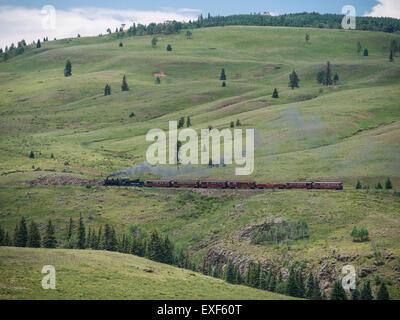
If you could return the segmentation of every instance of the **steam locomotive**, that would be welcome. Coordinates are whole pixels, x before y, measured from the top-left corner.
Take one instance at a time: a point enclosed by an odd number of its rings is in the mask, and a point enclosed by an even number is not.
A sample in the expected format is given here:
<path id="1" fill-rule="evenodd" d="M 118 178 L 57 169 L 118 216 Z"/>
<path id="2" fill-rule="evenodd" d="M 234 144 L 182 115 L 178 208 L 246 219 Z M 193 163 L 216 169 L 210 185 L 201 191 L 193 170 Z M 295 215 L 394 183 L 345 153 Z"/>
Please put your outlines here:
<path id="1" fill-rule="evenodd" d="M 175 180 L 167 179 L 149 180 L 143 181 L 139 179 L 132 180 L 128 178 L 114 179 L 107 178 L 104 183 L 105 186 L 131 186 L 142 187 L 173 188 L 193 188 L 216 189 L 324 189 L 343 190 L 343 183 L 336 181 L 322 181 L 318 182 L 308 181 L 297 181 L 287 182 L 283 184 L 267 183 L 257 183 L 256 181 L 248 180 Z"/>

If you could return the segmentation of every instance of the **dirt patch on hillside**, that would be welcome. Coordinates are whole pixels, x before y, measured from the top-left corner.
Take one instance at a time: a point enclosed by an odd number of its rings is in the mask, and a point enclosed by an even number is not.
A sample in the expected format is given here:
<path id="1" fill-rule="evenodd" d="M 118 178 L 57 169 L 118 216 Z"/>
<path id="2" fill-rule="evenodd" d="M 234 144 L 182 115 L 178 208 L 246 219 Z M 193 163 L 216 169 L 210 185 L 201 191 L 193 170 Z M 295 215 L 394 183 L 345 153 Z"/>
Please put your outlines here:
<path id="1" fill-rule="evenodd" d="M 101 185 L 104 183 L 101 181 L 79 178 L 72 176 L 68 175 L 56 174 L 51 174 L 43 176 L 42 176 L 32 181 L 29 181 L 28 184 L 33 186 L 40 185 L 52 186 L 61 185 L 83 185 L 90 184 Z"/>

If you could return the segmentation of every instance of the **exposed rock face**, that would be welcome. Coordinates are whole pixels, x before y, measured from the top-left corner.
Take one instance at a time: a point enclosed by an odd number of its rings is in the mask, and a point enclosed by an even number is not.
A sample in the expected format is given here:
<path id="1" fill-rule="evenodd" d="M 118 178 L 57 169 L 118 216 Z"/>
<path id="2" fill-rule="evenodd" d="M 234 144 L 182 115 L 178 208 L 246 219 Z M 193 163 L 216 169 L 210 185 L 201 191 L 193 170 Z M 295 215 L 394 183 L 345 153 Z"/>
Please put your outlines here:
<path id="1" fill-rule="evenodd" d="M 277 224 L 281 223 L 285 220 L 284 219 L 280 217 L 278 218 L 277 218 L 272 221 L 266 222 L 262 224 L 250 226 L 239 232 L 239 237 L 242 238 L 247 238 L 251 236 L 253 232 L 258 231 L 256 232 L 269 231 L 272 223 Z"/>

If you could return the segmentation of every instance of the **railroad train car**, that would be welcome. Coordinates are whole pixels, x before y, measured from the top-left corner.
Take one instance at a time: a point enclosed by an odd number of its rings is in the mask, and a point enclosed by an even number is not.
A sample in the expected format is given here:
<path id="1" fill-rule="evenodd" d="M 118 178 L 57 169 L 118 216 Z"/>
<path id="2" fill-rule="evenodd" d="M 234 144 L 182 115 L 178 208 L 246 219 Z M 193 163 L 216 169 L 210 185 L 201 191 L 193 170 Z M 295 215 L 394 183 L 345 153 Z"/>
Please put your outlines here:
<path id="1" fill-rule="evenodd" d="M 342 190 L 343 188 L 343 184 L 342 182 L 334 181 L 324 181 L 322 182 L 313 182 L 313 189 L 329 189 Z"/>
<path id="2" fill-rule="evenodd" d="M 297 182 L 288 182 L 284 185 L 286 185 L 286 189 L 312 189 L 313 185 L 313 182 L 309 181 L 299 181 Z"/>
<path id="3" fill-rule="evenodd" d="M 200 184 L 201 183 L 197 180 L 179 180 L 175 181 L 172 181 L 173 188 L 174 187 L 181 187 L 194 188 L 198 188 Z"/>
<path id="4" fill-rule="evenodd" d="M 172 181 L 170 180 L 146 180 L 146 187 L 172 187 Z"/>
<path id="5" fill-rule="evenodd" d="M 238 180 L 236 181 L 228 181 L 228 187 L 233 189 L 238 188 L 240 188 L 255 189 L 256 187 L 257 186 L 255 181 Z"/>
<path id="6" fill-rule="evenodd" d="M 203 188 L 214 188 L 223 189 L 228 187 L 228 181 L 220 180 L 203 180 L 201 181 L 200 182 L 200 187 Z"/>
<path id="7" fill-rule="evenodd" d="M 285 184 L 281 184 L 265 183 L 259 183 L 261 184 L 256 184 L 256 187 L 259 189 L 285 189 Z"/>

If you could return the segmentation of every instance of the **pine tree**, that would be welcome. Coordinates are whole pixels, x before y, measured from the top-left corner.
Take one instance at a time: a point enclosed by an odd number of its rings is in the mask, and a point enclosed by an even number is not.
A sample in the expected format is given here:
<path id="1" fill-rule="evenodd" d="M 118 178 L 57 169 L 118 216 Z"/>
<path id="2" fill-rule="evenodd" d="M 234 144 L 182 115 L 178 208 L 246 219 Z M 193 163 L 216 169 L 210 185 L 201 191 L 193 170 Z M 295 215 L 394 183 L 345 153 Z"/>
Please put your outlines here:
<path id="1" fill-rule="evenodd" d="M 24 217 L 22 217 L 18 228 L 18 232 L 16 237 L 16 241 L 15 245 L 18 247 L 26 247 L 28 238 L 28 233 L 26 223 Z"/>
<path id="2" fill-rule="evenodd" d="M 72 75 L 72 65 L 70 61 L 71 60 L 67 60 L 65 65 L 64 74 L 65 77 L 68 77 Z"/>
<path id="3" fill-rule="evenodd" d="M 367 280 L 364 284 L 360 294 L 360 300 L 373 300 L 372 292 L 370 284 L 370 280 Z"/>
<path id="4" fill-rule="evenodd" d="M 91 227 L 89 226 L 87 234 L 85 240 L 86 240 L 85 244 L 85 248 L 90 248 L 92 235 Z"/>
<path id="5" fill-rule="evenodd" d="M 103 248 L 104 250 L 102 241 L 103 239 L 102 230 L 102 226 L 100 226 L 98 232 L 96 242 L 96 249 L 98 250 L 102 250 Z"/>
<path id="6" fill-rule="evenodd" d="M 325 74 L 324 84 L 325 86 L 329 86 L 332 85 L 333 81 L 332 83 L 332 74 L 331 65 L 329 61 L 328 60 Z"/>
<path id="7" fill-rule="evenodd" d="M 343 289 L 341 281 L 335 281 L 334 286 L 332 292 L 331 290 L 330 300 L 347 300 L 347 296 L 345 290 Z"/>
<path id="8" fill-rule="evenodd" d="M 385 284 L 382 282 L 380 286 L 379 290 L 377 294 L 377 300 L 390 300 L 389 293 L 387 289 Z"/>
<path id="9" fill-rule="evenodd" d="M 56 238 L 55 237 L 55 231 L 50 218 L 49 220 L 46 229 L 45 234 L 43 240 L 43 247 L 48 248 L 56 248 L 57 242 Z"/>
<path id="10" fill-rule="evenodd" d="M 159 85 L 160 83 L 161 85 L 161 78 L 160 77 L 156 77 L 155 82 L 155 84 Z"/>
<path id="11" fill-rule="evenodd" d="M 12 244 L 12 242 L 9 235 L 8 230 L 7 232 L 6 230 L 4 239 L 3 244 L 5 246 L 11 246 Z"/>
<path id="12" fill-rule="evenodd" d="M 220 76 L 219 80 L 225 81 L 226 80 L 226 76 L 224 68 L 223 69 L 222 67 Z"/>
<path id="13" fill-rule="evenodd" d="M 36 47 L 39 48 L 41 48 L 41 43 L 39 38 L 36 44 Z"/>
<path id="14" fill-rule="evenodd" d="M 177 125 L 178 129 L 179 129 L 184 127 L 185 121 L 184 117 L 181 117 L 178 122 L 178 127 Z"/>
<path id="15" fill-rule="evenodd" d="M 213 268 L 212 276 L 215 278 L 219 278 L 219 264 L 217 260 L 216 263 Z"/>
<path id="16" fill-rule="evenodd" d="M 167 235 L 164 239 L 163 244 L 162 253 L 163 257 L 162 262 L 168 264 L 173 264 L 174 260 L 174 249 L 173 244 L 169 239 Z"/>
<path id="17" fill-rule="evenodd" d="M 364 56 L 368 56 L 369 54 L 368 49 L 365 49 L 364 52 Z"/>
<path id="18" fill-rule="evenodd" d="M 316 276 L 315 278 L 314 285 L 313 287 L 312 300 L 323 300 L 321 293 L 319 280 Z"/>
<path id="19" fill-rule="evenodd" d="M 352 300 L 360 300 L 360 293 L 358 289 L 354 289 L 356 290 L 352 290 L 351 295 L 352 296 Z"/>
<path id="20" fill-rule="evenodd" d="M 118 242 L 115 230 L 112 226 L 111 230 L 109 246 L 109 249 L 107 250 L 113 251 L 117 251 L 118 247 Z"/>
<path id="21" fill-rule="evenodd" d="M 74 229 L 72 217 L 70 217 L 69 223 L 67 231 L 67 240 L 68 242 L 71 238 L 73 233 L 73 227 Z"/>
<path id="22" fill-rule="evenodd" d="M 361 43 L 358 41 L 357 44 L 357 54 L 359 55 L 361 53 L 362 49 Z"/>
<path id="23" fill-rule="evenodd" d="M 111 88 L 109 84 L 106 84 L 105 88 L 104 89 L 104 94 L 105 96 L 110 95 L 111 95 Z"/>
<path id="24" fill-rule="evenodd" d="M 170 52 L 171 50 L 172 52 L 172 46 L 169 44 L 168 43 L 166 50 Z"/>
<path id="25" fill-rule="evenodd" d="M 12 242 L 14 246 L 18 246 L 18 234 L 19 236 L 18 224 L 16 224 L 14 231 L 13 238 Z"/>
<path id="26" fill-rule="evenodd" d="M 41 245 L 41 239 L 39 230 L 37 226 L 34 222 L 35 221 L 31 221 L 29 228 L 28 239 L 28 247 L 39 248 Z"/>
<path id="27" fill-rule="evenodd" d="M 4 245 L 5 239 L 5 234 L 3 229 L 0 225 L 0 246 L 4 246 L 5 244 Z"/>
<path id="28" fill-rule="evenodd" d="M 230 123 L 230 128 L 234 128 L 234 122 L 232 120 Z"/>
<path id="29" fill-rule="evenodd" d="M 128 91 L 129 89 L 126 78 L 125 74 L 123 77 L 122 85 L 121 89 L 122 87 L 122 91 Z"/>
<path id="30" fill-rule="evenodd" d="M 392 189 L 393 187 L 392 183 L 390 179 L 391 178 L 388 178 L 385 184 L 385 189 Z"/>
<path id="31" fill-rule="evenodd" d="M 317 81 L 319 84 L 323 84 L 324 82 L 325 76 L 325 72 L 323 71 L 319 71 L 317 74 Z"/>
<path id="32" fill-rule="evenodd" d="M 32 150 L 29 155 L 29 158 L 34 159 L 35 157 L 34 153 Z"/>
<path id="33" fill-rule="evenodd" d="M 261 269 L 260 274 L 259 284 L 259 288 L 263 290 L 267 290 L 268 288 L 267 279 L 265 271 Z"/>
<path id="34" fill-rule="evenodd" d="M 376 184 L 376 189 L 383 189 L 383 187 L 381 183 L 382 182 L 378 182 L 377 186 Z"/>
<path id="35" fill-rule="evenodd" d="M 297 289 L 298 293 L 298 297 L 303 298 L 305 297 L 305 293 L 304 280 L 301 269 L 296 275 Z"/>
<path id="36" fill-rule="evenodd" d="M 305 37 L 306 42 L 308 43 L 310 40 L 310 35 L 307 33 Z"/>
<path id="37" fill-rule="evenodd" d="M 356 189 L 361 189 L 362 187 L 360 180 L 357 180 Z"/>
<path id="38" fill-rule="evenodd" d="M 221 86 L 224 88 L 226 87 L 226 81 L 223 81 Z"/>
<path id="39" fill-rule="evenodd" d="M 296 280 L 295 270 L 291 270 L 286 284 L 286 294 L 290 296 L 297 297 L 298 295 L 298 290 Z"/>
<path id="40" fill-rule="evenodd" d="M 272 98 L 279 98 L 279 96 L 277 88 L 275 88 L 273 92 Z"/>
<path id="41" fill-rule="evenodd" d="M 268 288 L 269 291 L 274 292 L 276 291 L 276 286 L 277 286 L 275 274 L 271 272 L 271 275 Z"/>
<path id="42" fill-rule="evenodd" d="M 295 71 L 294 71 L 290 74 L 289 79 L 289 87 L 293 90 L 295 88 L 299 88 L 298 82 L 299 84 L 299 79 Z"/>
<path id="43" fill-rule="evenodd" d="M 149 241 L 148 241 L 146 249 L 146 257 L 153 261 L 162 262 L 163 258 L 162 240 L 161 239 L 157 231 L 158 230 L 153 230 L 150 235 Z"/>
<path id="44" fill-rule="evenodd" d="M 334 84 L 337 84 L 339 81 L 339 75 L 336 73 L 333 80 Z"/>
<path id="45" fill-rule="evenodd" d="M 251 261 L 248 266 L 247 271 L 246 282 L 248 286 L 255 288 L 259 288 L 260 284 L 259 282 L 260 278 L 260 271 L 261 267 L 260 264 L 256 264 L 252 261 Z"/>
<path id="46" fill-rule="evenodd" d="M 228 262 L 225 268 L 225 271 L 224 278 L 226 282 L 234 284 L 235 282 L 234 266 L 230 260 L 228 260 Z"/>
<path id="47" fill-rule="evenodd" d="M 187 127 L 190 127 L 191 125 L 191 120 L 189 116 L 188 116 L 186 121 Z"/>
<path id="48" fill-rule="evenodd" d="M 86 235 L 85 228 L 82 215 L 80 215 L 79 222 L 78 231 L 78 235 L 77 248 L 80 249 L 85 249 L 86 239 L 85 241 Z"/>
<path id="49" fill-rule="evenodd" d="M 123 43 L 121 41 L 119 44 L 119 47 L 123 47 Z"/>
<path id="50" fill-rule="evenodd" d="M 314 288 L 314 278 L 312 273 L 310 271 L 309 276 L 307 282 L 306 298 L 308 299 L 312 299 Z"/>

